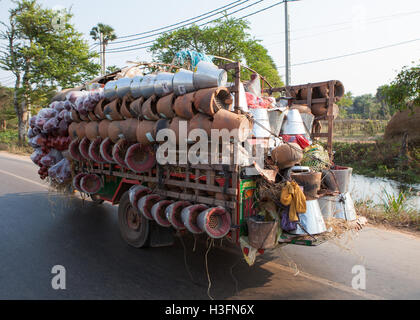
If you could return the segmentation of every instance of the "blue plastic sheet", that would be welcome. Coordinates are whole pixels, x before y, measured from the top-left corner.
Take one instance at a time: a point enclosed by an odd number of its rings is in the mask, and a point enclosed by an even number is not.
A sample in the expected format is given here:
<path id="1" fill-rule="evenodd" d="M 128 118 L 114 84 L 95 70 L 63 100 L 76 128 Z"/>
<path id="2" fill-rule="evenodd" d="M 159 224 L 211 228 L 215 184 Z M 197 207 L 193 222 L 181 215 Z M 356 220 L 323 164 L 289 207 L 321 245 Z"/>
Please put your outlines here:
<path id="1" fill-rule="evenodd" d="M 187 61 L 191 62 L 192 69 L 195 69 L 196 65 L 201 61 L 212 62 L 212 61 L 214 57 L 213 56 L 202 53 L 192 50 L 181 50 L 175 54 L 175 63 L 182 65 Z"/>

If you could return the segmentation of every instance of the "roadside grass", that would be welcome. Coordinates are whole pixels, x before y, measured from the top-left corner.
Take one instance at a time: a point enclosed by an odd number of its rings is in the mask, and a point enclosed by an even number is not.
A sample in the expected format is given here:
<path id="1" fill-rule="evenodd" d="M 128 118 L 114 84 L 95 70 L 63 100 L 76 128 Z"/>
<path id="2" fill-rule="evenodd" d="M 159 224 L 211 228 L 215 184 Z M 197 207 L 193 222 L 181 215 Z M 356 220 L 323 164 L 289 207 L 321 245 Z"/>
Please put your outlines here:
<path id="1" fill-rule="evenodd" d="M 409 191 L 401 191 L 398 195 L 390 194 L 384 190 L 381 204 L 373 204 L 373 202 L 369 200 L 365 201 L 356 201 L 355 206 L 357 213 L 367 218 L 372 224 L 381 224 L 401 228 L 408 228 L 413 230 L 420 231 L 420 211 L 412 208 L 408 202 L 408 195 Z"/>
<path id="2" fill-rule="evenodd" d="M 383 177 L 392 179 L 401 182 L 411 184 L 420 183 L 420 146 L 409 146 L 408 152 L 408 156 L 400 156 L 400 144 L 386 141 L 379 139 L 371 143 L 362 143 L 336 142 L 333 144 L 334 156 L 334 162 L 337 164 L 352 167 L 354 173 L 360 174 L 371 177 Z"/>
<path id="3" fill-rule="evenodd" d="M 0 151 L 5 151 L 16 154 L 28 155 L 32 153 L 33 149 L 25 142 L 24 145 L 20 146 L 18 144 L 18 133 L 16 129 L 6 129 L 8 130 L 0 131 Z"/>

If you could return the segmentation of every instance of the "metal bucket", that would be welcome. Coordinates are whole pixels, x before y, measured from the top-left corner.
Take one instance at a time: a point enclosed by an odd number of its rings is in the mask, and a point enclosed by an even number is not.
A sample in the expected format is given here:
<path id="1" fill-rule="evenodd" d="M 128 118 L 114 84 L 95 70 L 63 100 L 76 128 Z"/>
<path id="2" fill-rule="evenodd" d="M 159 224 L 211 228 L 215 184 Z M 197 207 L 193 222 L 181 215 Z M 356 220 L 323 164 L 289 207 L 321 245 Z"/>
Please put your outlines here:
<path id="1" fill-rule="evenodd" d="M 156 77 L 156 75 L 154 74 L 149 74 L 144 76 L 140 84 L 140 94 L 146 99 L 153 95 L 154 93 L 154 84 Z"/>
<path id="2" fill-rule="evenodd" d="M 283 134 L 294 135 L 301 134 L 305 134 L 306 132 L 305 127 L 304 127 L 302 118 L 298 110 L 294 109 L 292 109 L 288 111 L 285 121 L 283 122 L 283 126 L 281 132 Z"/>
<path id="3" fill-rule="evenodd" d="M 194 86 L 193 77 L 194 73 L 191 71 L 184 69 L 179 69 L 179 71 L 175 73 L 172 84 L 174 93 L 178 96 L 181 95 L 191 92 L 195 90 Z"/>
<path id="4" fill-rule="evenodd" d="M 277 137 L 280 133 L 280 132 L 286 113 L 281 111 L 280 108 L 274 108 L 268 110 L 268 114 L 269 122 L 271 129 L 271 130 Z"/>
<path id="5" fill-rule="evenodd" d="M 174 75 L 173 73 L 165 72 L 161 72 L 157 74 L 154 84 L 154 93 L 159 97 L 165 96 L 173 91 L 173 79 Z"/>
<path id="6" fill-rule="evenodd" d="M 107 100 L 111 100 L 117 97 L 117 89 L 116 85 L 117 81 L 113 80 L 107 82 L 104 87 L 104 96 Z"/>
<path id="7" fill-rule="evenodd" d="M 337 181 L 336 182 L 340 193 L 345 193 L 349 191 L 350 190 L 348 190 L 351 179 L 352 172 L 352 168 L 350 167 L 346 167 L 336 166 L 334 170 L 333 168 L 329 174 L 333 173 L 334 177 L 332 177 L 333 181 Z M 335 180 L 334 179 L 335 176 Z"/>
<path id="8" fill-rule="evenodd" d="M 340 194 L 336 199 L 336 204 L 335 208 L 336 212 L 335 214 L 335 218 L 344 219 L 348 221 L 351 221 L 356 220 L 356 213 L 353 201 L 351 197 L 349 192 L 342 194 Z"/>
<path id="9" fill-rule="evenodd" d="M 137 76 L 133 78 L 130 87 L 130 92 L 132 97 L 136 99 L 140 97 L 141 96 L 140 85 L 143 78 L 143 76 Z"/>
<path id="10" fill-rule="evenodd" d="M 325 196 L 318 199 L 319 205 L 321 210 L 322 216 L 326 219 L 333 217 L 336 212 L 336 207 L 337 197 L 333 196 Z"/>
<path id="11" fill-rule="evenodd" d="M 324 220 L 321 211 L 318 200 L 307 200 L 306 203 L 307 211 L 303 214 L 299 214 L 300 223 L 297 226 L 296 230 L 290 231 L 290 233 L 298 235 L 305 235 L 308 233 L 312 235 L 319 234 L 325 232 L 326 228 Z M 306 232 L 301 228 L 303 227 L 306 231 Z"/>
<path id="12" fill-rule="evenodd" d="M 130 89 L 131 83 L 133 79 L 131 78 L 121 78 L 116 81 L 116 89 L 117 95 L 119 98 L 123 98 L 126 94 L 130 92 Z"/>
<path id="13" fill-rule="evenodd" d="M 266 108 L 252 108 L 248 111 L 253 115 L 253 119 L 256 121 L 253 123 L 252 134 L 257 138 L 266 138 L 270 136 L 270 132 L 265 129 L 271 130 L 268 112 Z"/>
<path id="14" fill-rule="evenodd" d="M 196 90 L 207 88 L 217 87 L 221 86 L 225 86 L 227 82 L 227 73 L 225 69 L 220 69 L 212 63 L 204 61 L 201 61 L 197 64 L 196 71 L 193 76 L 193 83 Z"/>

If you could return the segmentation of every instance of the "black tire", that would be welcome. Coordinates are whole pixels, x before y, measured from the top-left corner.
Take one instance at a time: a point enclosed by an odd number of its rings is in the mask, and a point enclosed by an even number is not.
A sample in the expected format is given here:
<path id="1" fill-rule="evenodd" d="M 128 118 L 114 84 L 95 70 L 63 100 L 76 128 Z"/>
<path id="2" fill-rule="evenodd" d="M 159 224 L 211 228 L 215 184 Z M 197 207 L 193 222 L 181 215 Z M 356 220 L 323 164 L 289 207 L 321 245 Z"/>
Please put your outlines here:
<path id="1" fill-rule="evenodd" d="M 104 204 L 104 200 L 99 198 L 99 195 L 95 194 L 91 194 L 93 195 L 90 195 L 90 197 L 92 201 L 93 202 L 98 205 L 102 204 L 103 202 Z"/>
<path id="2" fill-rule="evenodd" d="M 121 197 L 118 209 L 118 219 L 120 231 L 121 235 L 125 242 L 132 246 L 136 248 L 140 248 L 149 246 L 150 238 L 150 221 L 148 220 L 133 207 L 130 202 L 128 192 L 125 192 Z"/>

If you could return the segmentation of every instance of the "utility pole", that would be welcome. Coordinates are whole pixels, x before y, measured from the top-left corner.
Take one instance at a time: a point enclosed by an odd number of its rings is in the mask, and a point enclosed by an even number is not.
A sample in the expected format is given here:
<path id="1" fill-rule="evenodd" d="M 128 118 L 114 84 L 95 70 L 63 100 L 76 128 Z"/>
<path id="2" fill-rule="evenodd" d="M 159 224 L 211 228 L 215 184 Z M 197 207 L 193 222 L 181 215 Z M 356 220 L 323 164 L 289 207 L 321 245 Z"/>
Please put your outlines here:
<path id="1" fill-rule="evenodd" d="M 290 45 L 289 41 L 290 37 L 289 23 L 288 6 L 288 0 L 284 0 L 285 14 L 285 55 L 286 75 L 286 86 L 289 86 L 291 81 L 290 80 Z"/>
<path id="2" fill-rule="evenodd" d="M 101 75 L 104 76 L 105 74 L 105 46 L 103 37 L 103 33 L 101 31 L 100 33 L 100 55 L 101 71 Z"/>

